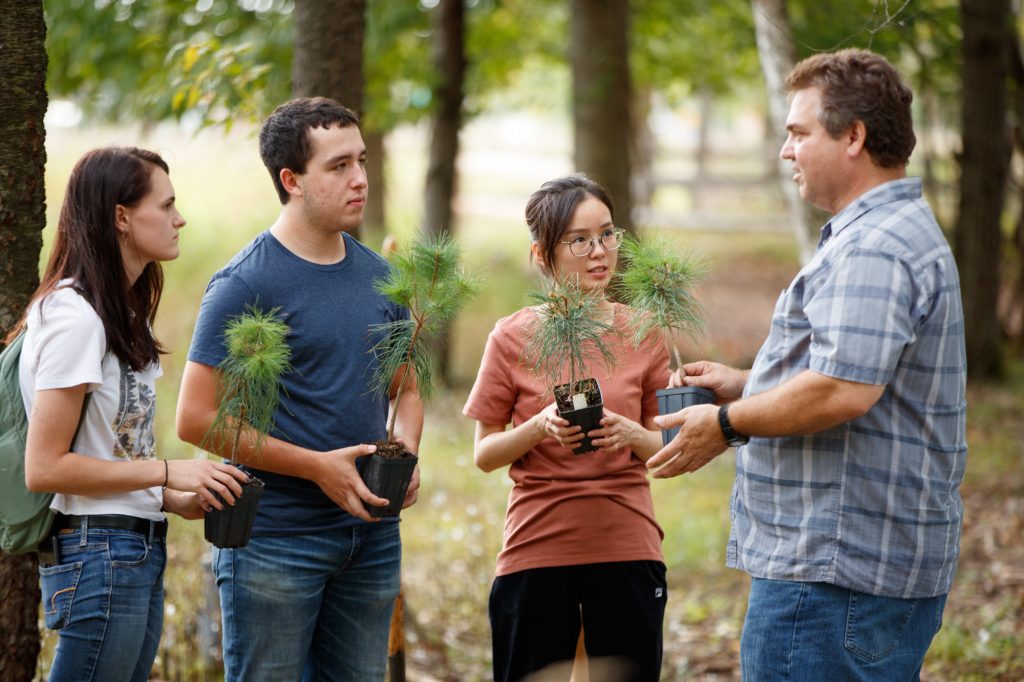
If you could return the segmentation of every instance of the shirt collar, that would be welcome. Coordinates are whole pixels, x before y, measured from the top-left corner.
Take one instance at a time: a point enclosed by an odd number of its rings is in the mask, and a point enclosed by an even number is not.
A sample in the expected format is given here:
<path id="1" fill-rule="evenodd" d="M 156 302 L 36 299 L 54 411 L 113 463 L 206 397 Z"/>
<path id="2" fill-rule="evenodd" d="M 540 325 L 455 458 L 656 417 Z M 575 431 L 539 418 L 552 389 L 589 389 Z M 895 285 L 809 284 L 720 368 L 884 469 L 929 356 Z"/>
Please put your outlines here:
<path id="1" fill-rule="evenodd" d="M 922 182 L 920 178 L 914 177 L 909 177 L 886 182 L 871 189 L 858 197 L 846 207 L 834 216 L 822 229 L 822 237 L 821 244 L 838 234 L 857 219 L 869 211 L 881 205 L 898 201 L 918 200 L 922 195 Z"/>

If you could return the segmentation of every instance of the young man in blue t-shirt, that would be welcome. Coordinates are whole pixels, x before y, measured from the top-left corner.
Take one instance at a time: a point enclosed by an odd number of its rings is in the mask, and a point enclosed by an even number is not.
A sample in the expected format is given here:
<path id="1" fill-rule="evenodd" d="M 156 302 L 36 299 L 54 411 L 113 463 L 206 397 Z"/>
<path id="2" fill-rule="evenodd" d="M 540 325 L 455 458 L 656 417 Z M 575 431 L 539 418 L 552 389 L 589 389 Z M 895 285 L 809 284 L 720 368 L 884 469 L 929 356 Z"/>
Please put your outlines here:
<path id="1" fill-rule="evenodd" d="M 390 615 L 400 584 L 401 543 L 397 518 L 375 522 L 364 509 L 362 501 L 383 506 L 388 500 L 373 495 L 360 480 L 356 459 L 375 451 L 370 442 L 383 438 L 393 399 L 372 393 L 368 385 L 377 363 L 370 350 L 376 341 L 372 326 L 409 315 L 374 291 L 373 282 L 387 274 L 388 263 L 346 233 L 361 224 L 367 193 L 365 150 L 356 115 L 326 98 L 300 98 L 279 106 L 262 126 L 259 149 L 283 204 L 278 219 L 213 276 L 202 302 L 179 396 L 177 426 L 180 438 L 199 445 L 217 412 L 218 366 L 226 354 L 223 333 L 226 321 L 251 306 L 277 311 L 288 325 L 293 369 L 283 377 L 282 401 L 275 416 L 275 428 L 257 456 L 246 442 L 237 457 L 266 482 L 249 545 L 239 549 L 214 549 L 213 565 L 222 603 L 225 677 L 230 681 L 321 679 L 342 680 L 383 679 Z M 418 450 L 423 418 L 422 404 L 414 391 L 399 402 L 395 434 L 412 452 Z M 420 479 L 416 471 L 403 506 L 414 504 Z"/>

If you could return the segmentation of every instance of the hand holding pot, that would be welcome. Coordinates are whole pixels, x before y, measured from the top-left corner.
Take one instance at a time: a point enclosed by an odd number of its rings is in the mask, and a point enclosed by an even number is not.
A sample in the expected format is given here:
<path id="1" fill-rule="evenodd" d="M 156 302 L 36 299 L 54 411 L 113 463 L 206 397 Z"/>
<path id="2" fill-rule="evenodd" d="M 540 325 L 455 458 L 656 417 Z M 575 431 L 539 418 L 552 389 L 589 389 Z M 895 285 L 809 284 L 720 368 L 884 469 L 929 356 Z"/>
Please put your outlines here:
<path id="1" fill-rule="evenodd" d="M 223 509 L 222 501 L 232 505 L 242 493 L 241 484 L 249 480 L 249 475 L 233 465 L 201 459 L 193 460 L 165 460 L 166 488 L 171 490 L 196 493 L 206 508 Z"/>
<path id="2" fill-rule="evenodd" d="M 569 421 L 558 415 L 557 404 L 553 402 L 534 418 L 538 420 L 542 433 L 554 439 L 562 446 L 572 449 L 585 437 L 580 426 L 570 426 Z"/>
<path id="3" fill-rule="evenodd" d="M 722 364 L 706 361 L 699 361 L 692 363 L 687 363 L 673 373 L 670 378 L 669 387 L 692 386 L 705 388 L 713 391 L 718 402 L 730 402 L 741 397 L 749 372 L 732 368 Z"/>
<path id="4" fill-rule="evenodd" d="M 592 430 L 586 434 L 592 439 L 593 445 L 606 454 L 624 447 L 628 447 L 632 449 L 634 445 L 647 431 L 641 425 L 614 412 L 605 407 L 603 416 L 601 420 L 601 428 Z"/>
<path id="5" fill-rule="evenodd" d="M 661 428 L 679 426 L 680 430 L 673 440 L 648 460 L 647 467 L 653 470 L 653 478 L 668 478 L 698 470 L 724 451 L 727 447 L 718 422 L 717 409 L 714 405 L 694 405 L 672 414 L 654 417 L 655 424 Z"/>
<path id="6" fill-rule="evenodd" d="M 331 499 L 348 513 L 365 521 L 376 521 L 364 508 L 363 501 L 376 506 L 386 506 L 389 500 L 374 495 L 365 485 L 356 467 L 356 458 L 372 454 L 377 449 L 374 445 L 360 444 L 327 452 L 316 458 L 318 469 L 312 478 Z"/>
<path id="7" fill-rule="evenodd" d="M 188 493 L 167 489 L 163 490 L 163 508 L 165 512 L 177 515 L 187 520 L 195 520 L 202 519 L 209 505 L 196 493 Z"/>

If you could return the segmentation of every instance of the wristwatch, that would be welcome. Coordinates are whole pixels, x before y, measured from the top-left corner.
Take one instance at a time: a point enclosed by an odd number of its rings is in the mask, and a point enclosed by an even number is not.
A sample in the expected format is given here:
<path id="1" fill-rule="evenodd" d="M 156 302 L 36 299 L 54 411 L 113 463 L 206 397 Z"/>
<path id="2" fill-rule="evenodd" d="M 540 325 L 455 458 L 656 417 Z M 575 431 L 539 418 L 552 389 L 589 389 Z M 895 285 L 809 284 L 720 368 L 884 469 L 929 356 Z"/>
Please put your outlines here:
<path id="1" fill-rule="evenodd" d="M 729 404 L 724 404 L 720 406 L 718 413 L 718 419 L 720 428 L 727 444 L 732 447 L 737 447 L 745 445 L 749 443 L 749 437 L 738 433 L 732 426 L 729 420 L 728 413 Z"/>

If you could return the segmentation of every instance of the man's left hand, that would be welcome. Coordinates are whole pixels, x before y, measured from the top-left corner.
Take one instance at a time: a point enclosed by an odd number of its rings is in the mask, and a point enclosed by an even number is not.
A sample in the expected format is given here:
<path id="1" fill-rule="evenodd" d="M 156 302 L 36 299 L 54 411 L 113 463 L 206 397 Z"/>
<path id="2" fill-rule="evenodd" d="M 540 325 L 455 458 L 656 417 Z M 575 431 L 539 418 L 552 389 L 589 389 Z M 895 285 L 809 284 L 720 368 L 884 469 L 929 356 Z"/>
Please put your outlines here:
<path id="1" fill-rule="evenodd" d="M 727 449 L 718 421 L 718 408 L 713 405 L 695 405 L 671 414 L 655 417 L 654 422 L 660 428 L 680 427 L 679 432 L 672 441 L 647 461 L 647 467 L 652 470 L 653 478 L 668 478 L 696 471 Z"/>

